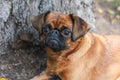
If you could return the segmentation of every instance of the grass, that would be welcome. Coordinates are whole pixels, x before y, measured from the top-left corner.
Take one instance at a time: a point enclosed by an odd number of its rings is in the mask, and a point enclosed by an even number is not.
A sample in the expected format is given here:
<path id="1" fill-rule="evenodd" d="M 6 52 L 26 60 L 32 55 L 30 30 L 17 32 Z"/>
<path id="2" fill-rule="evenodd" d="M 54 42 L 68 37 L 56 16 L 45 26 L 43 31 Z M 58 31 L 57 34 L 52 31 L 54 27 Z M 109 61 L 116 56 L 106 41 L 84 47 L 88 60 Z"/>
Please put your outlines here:
<path id="1" fill-rule="evenodd" d="M 117 10 L 118 7 L 120 7 L 120 0 L 113 0 L 113 5 L 115 6 L 116 10 Z M 116 15 L 120 15 L 120 11 L 117 11 L 116 11 Z"/>
<path id="2" fill-rule="evenodd" d="M 115 7 L 119 7 L 120 5 L 120 0 L 113 0 L 113 3 Z"/>

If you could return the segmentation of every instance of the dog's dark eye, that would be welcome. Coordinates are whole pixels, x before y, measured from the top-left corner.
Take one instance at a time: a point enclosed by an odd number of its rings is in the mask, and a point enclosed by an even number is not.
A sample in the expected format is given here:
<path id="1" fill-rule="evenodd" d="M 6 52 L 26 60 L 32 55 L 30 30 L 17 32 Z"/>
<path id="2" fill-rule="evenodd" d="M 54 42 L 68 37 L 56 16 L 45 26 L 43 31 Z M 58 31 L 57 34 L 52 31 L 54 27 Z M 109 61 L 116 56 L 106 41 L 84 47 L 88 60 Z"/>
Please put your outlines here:
<path id="1" fill-rule="evenodd" d="M 65 27 L 62 31 L 61 29 L 61 33 L 64 37 L 68 38 L 71 37 L 71 33 L 70 29 L 66 28 Z"/>
<path id="2" fill-rule="evenodd" d="M 48 24 L 44 26 L 42 30 L 44 34 L 46 34 L 50 32 L 51 28 L 52 28 L 50 24 Z"/>

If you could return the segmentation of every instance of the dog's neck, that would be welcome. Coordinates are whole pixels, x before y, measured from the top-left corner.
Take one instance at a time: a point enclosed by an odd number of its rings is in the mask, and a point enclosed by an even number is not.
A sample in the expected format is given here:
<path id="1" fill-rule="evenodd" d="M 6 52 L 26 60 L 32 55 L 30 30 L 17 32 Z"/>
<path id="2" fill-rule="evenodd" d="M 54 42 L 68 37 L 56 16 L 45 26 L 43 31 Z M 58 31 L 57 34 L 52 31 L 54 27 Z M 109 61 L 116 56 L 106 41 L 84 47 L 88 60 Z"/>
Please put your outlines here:
<path id="1" fill-rule="evenodd" d="M 79 58 L 85 55 L 90 48 L 94 41 L 93 40 L 95 39 L 91 40 L 92 35 L 89 33 L 85 35 L 80 43 L 78 43 L 79 45 L 78 46 L 78 50 L 77 47 L 75 53 L 68 56 L 68 58 L 69 58 L 72 59 L 70 58 L 74 59 L 78 58 L 79 56 Z M 75 57 L 77 58 L 74 58 Z"/>

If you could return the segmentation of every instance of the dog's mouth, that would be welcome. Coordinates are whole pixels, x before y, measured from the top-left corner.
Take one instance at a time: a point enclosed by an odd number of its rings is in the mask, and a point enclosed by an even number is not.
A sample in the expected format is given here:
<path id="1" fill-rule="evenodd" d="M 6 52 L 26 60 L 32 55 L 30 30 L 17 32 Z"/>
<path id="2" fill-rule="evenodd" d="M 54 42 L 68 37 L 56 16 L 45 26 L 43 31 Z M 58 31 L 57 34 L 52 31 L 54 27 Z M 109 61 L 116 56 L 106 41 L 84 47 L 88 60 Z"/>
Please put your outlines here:
<path id="1" fill-rule="evenodd" d="M 52 48 L 57 48 L 59 45 L 57 40 L 48 40 L 48 44 L 49 42 L 48 46 Z"/>
<path id="2" fill-rule="evenodd" d="M 57 40 L 53 39 L 48 39 L 50 40 L 46 41 L 46 45 L 54 51 L 60 51 L 61 50 L 60 47 L 59 42 Z"/>

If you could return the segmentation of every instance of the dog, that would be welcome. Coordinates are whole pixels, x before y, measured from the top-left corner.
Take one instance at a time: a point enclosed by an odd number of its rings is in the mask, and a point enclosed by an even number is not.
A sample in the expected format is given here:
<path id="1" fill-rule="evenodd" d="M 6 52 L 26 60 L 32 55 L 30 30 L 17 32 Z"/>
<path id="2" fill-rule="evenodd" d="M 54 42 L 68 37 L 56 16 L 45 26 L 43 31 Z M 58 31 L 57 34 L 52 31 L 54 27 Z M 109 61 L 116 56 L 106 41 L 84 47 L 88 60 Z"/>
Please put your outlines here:
<path id="1" fill-rule="evenodd" d="M 53 77 L 57 76 L 61 78 L 61 80 L 120 80 L 120 36 L 116 35 L 100 35 L 93 33 L 89 32 L 90 28 L 88 24 L 81 18 L 76 15 L 72 14 L 53 13 L 49 11 L 34 17 L 34 19 L 32 21 L 33 26 L 36 28 L 42 38 L 43 43 L 44 42 L 48 56 L 47 63 L 47 69 L 42 73 L 38 76 L 37 76 L 30 80 L 48 80 L 51 78 L 55 78 Z M 58 79 L 50 79 L 52 80 L 56 80 Z"/>

